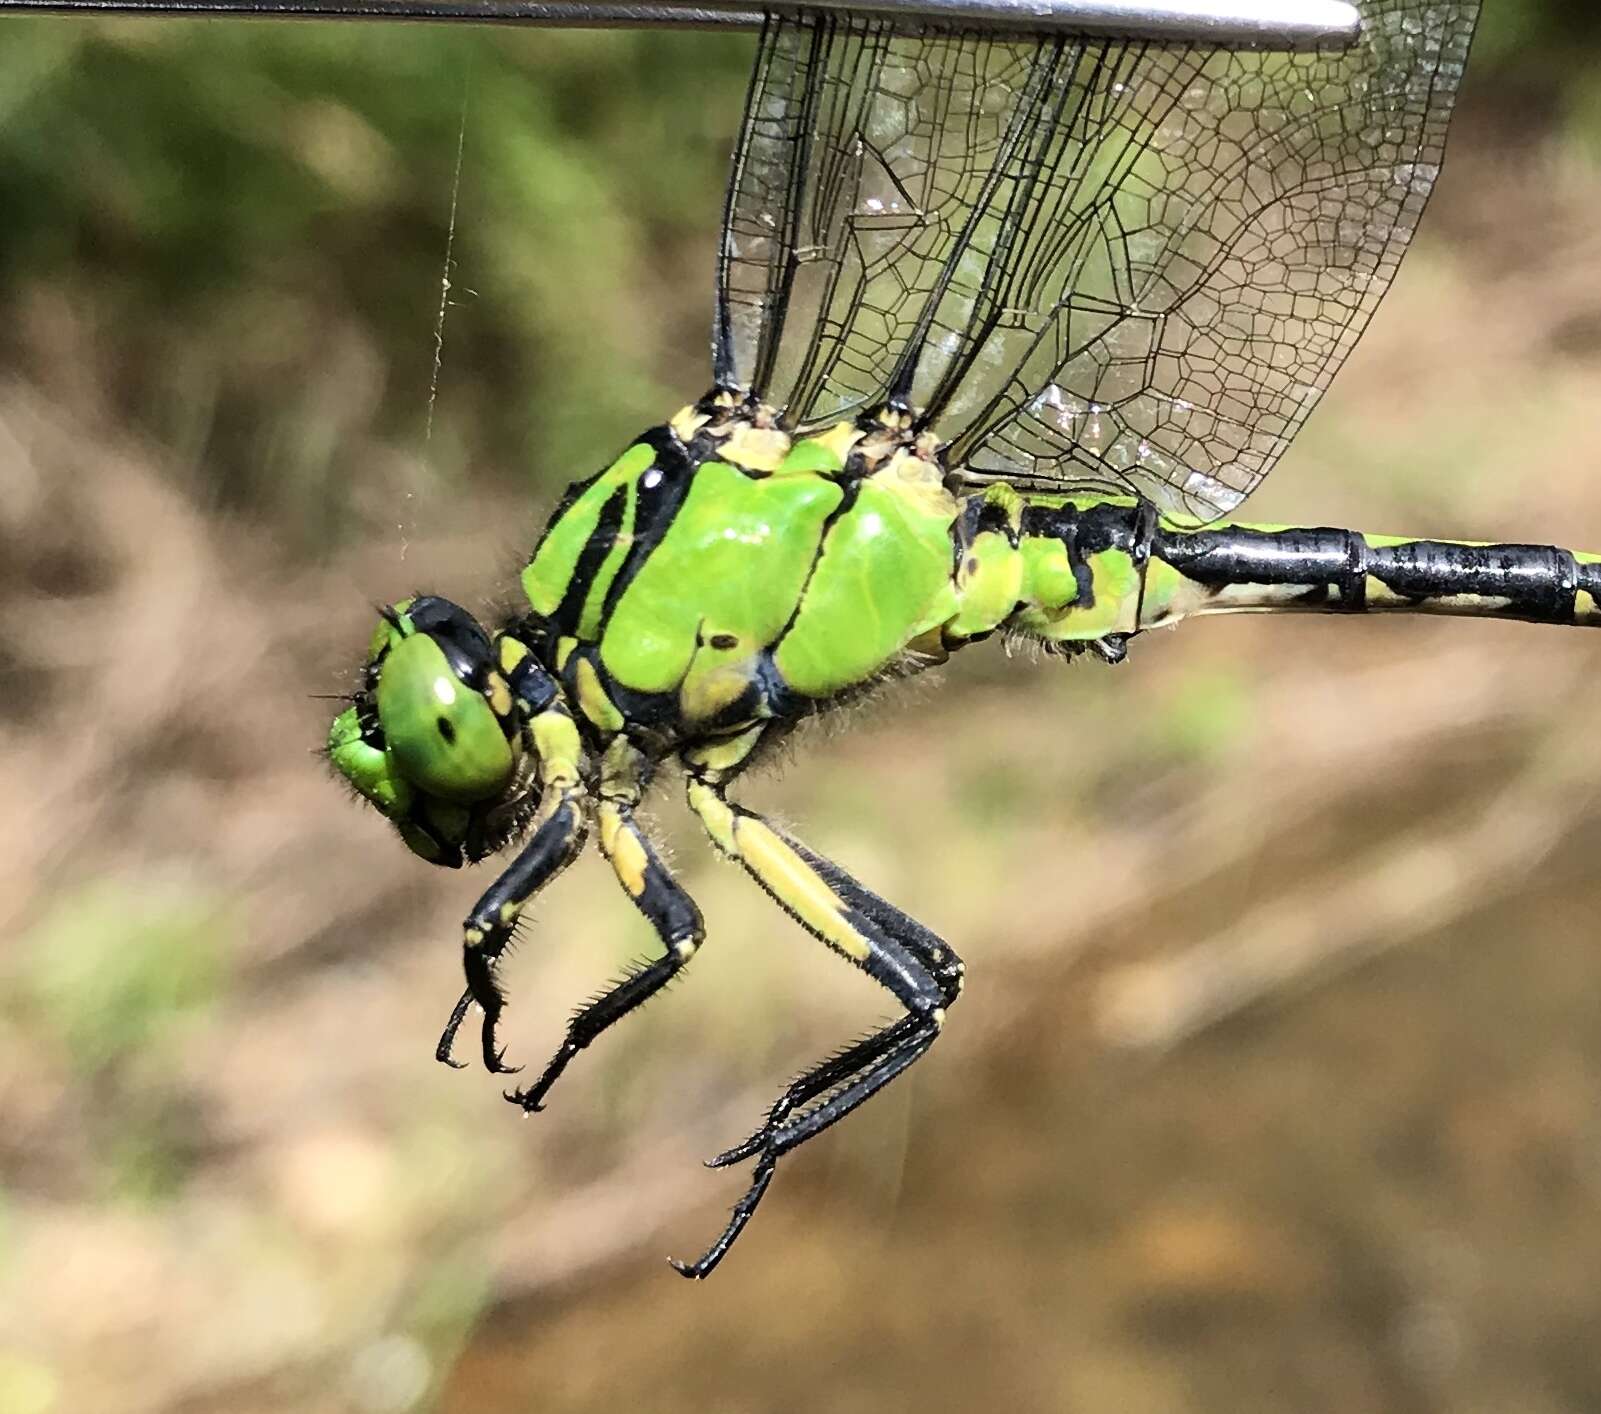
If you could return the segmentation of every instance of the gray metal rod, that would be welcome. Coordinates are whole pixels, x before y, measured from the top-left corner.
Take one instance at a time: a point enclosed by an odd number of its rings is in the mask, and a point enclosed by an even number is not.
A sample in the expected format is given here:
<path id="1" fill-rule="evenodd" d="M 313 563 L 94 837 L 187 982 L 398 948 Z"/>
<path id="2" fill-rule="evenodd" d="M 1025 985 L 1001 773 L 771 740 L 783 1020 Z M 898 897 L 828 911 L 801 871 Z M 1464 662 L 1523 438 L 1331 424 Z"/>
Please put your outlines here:
<path id="1" fill-rule="evenodd" d="M 1280 49 L 1349 45 L 1360 35 L 1360 17 L 1354 5 L 1341 0 L 806 0 L 805 7 L 874 14 L 943 26 L 977 26 L 1018 32 L 1061 33 Z M 231 15 L 264 18 L 312 18 L 494 21 L 560 27 L 758 28 L 764 10 L 722 0 L 0 0 L 0 12 L 175 16 Z"/>
<path id="2" fill-rule="evenodd" d="M 205 17 L 242 17 L 256 19 L 315 19 L 495 22 L 554 28 L 615 28 L 758 29 L 762 23 L 763 11 L 668 0 L 523 0 L 0 0 L 0 15 L 11 13 L 182 18 Z"/>

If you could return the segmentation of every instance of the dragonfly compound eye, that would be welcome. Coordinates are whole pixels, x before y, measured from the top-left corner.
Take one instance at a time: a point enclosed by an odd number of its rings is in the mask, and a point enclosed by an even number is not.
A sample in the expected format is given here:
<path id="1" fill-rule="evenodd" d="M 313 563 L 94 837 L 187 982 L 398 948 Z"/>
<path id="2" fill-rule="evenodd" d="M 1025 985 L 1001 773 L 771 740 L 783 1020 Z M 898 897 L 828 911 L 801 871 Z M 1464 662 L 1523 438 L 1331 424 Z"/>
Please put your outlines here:
<path id="1" fill-rule="evenodd" d="M 491 800 L 505 792 L 514 772 L 515 757 L 498 718 L 482 694 L 461 681 L 439 644 L 427 633 L 414 633 L 394 645 L 383 662 L 376 694 L 377 709 L 387 751 L 401 777 L 422 792 L 445 801 L 467 804 Z"/>

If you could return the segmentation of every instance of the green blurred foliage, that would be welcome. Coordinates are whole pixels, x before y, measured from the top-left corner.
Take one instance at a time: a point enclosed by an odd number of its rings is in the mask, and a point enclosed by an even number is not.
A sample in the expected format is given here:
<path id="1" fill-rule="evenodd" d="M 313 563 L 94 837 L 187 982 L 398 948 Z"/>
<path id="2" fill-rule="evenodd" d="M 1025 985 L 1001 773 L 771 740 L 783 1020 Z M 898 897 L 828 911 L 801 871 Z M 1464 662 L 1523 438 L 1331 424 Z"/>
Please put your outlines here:
<path id="1" fill-rule="evenodd" d="M 1237 743 L 1248 736 L 1254 724 L 1251 682 L 1223 665 L 1193 672 L 1183 683 L 1183 691 L 1172 694 L 1141 721 L 1139 729 L 1144 739 L 1139 754 L 1142 759 L 1178 767 L 1216 763 Z"/>
<path id="2" fill-rule="evenodd" d="M 640 421 L 701 390 L 696 381 L 662 387 L 661 291 L 681 286 L 679 250 L 694 238 L 703 349 L 717 203 L 751 41 L 739 36 L 550 33 L 473 27 L 172 21 L 94 23 L 75 18 L 6 18 L 0 68 L 0 298 L 7 304 L 0 358 L 37 365 L 37 307 L 70 311 L 85 355 L 116 399 L 112 414 L 172 447 L 219 502 L 290 515 L 369 433 L 416 448 L 425 426 L 459 143 L 463 159 L 441 390 L 430 460 L 449 476 L 465 461 L 531 469 L 553 484 L 572 479 Z"/>
<path id="3" fill-rule="evenodd" d="M 1509 122 L 1555 129 L 1595 153 L 1601 149 L 1601 7 L 1592 0 L 1486 0 L 1474 51 L 1474 77 L 1493 89 Z"/>
<path id="4" fill-rule="evenodd" d="M 19 955 L 30 964 L 14 988 L 15 1004 L 30 1028 L 50 1036 L 65 1060 L 85 1078 L 94 1078 L 123 1063 L 155 1064 L 179 1042 L 186 1027 L 219 997 L 223 982 L 223 940 L 231 935 L 226 920 L 212 903 L 184 892 L 169 895 L 144 891 L 132 895 L 123 882 L 107 880 L 83 889 L 63 901 L 22 940 Z"/>
<path id="5" fill-rule="evenodd" d="M 79 1120 L 94 1139 L 93 1187 L 109 1198 L 140 1205 L 166 1202 L 181 1192 L 204 1146 L 200 1125 L 177 1080 L 185 1065 L 185 1043 L 212 1016 L 228 985 L 225 951 L 238 937 L 238 922 L 208 897 L 186 889 L 145 889 L 124 879 L 102 879 L 60 898 L 53 909 L 18 941 L 22 966 L 12 982 L 7 1021 L 33 1045 L 46 1045 L 57 1064 L 83 1084 L 94 1100 Z"/>
<path id="6" fill-rule="evenodd" d="M 1542 69 L 1557 64 L 1575 78 L 1594 61 L 1597 46 L 1601 44 L 1601 10 L 1590 0 L 1486 0 L 1480 31 L 1476 40 L 1475 63 L 1500 68 L 1538 64 Z"/>

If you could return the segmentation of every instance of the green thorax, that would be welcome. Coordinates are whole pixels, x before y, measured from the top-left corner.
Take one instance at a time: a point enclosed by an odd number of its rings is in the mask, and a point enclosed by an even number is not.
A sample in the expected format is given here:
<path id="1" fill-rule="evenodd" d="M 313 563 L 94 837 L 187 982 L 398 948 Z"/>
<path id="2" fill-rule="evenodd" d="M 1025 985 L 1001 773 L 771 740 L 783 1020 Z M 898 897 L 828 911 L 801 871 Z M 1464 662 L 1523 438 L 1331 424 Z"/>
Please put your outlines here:
<path id="1" fill-rule="evenodd" d="M 531 608 L 547 628 L 553 667 L 572 680 L 580 707 L 597 727 L 613 727 L 616 699 L 673 699 L 681 725 L 689 729 L 743 709 L 774 716 L 787 696 L 800 707 L 872 679 L 955 612 L 950 531 L 961 505 L 947 490 L 931 451 L 902 426 L 840 426 L 794 441 L 768 416 L 725 416 L 687 409 L 667 427 L 653 430 L 593 479 L 576 488 L 552 520 L 521 580 Z"/>

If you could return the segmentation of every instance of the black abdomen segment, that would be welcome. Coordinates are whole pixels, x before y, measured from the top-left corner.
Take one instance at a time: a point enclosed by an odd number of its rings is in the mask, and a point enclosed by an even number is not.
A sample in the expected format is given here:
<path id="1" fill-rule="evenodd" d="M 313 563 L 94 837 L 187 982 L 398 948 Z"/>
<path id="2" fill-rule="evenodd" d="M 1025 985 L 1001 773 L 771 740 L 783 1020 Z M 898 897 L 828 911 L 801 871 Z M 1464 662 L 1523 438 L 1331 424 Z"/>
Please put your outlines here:
<path id="1" fill-rule="evenodd" d="M 1349 530 L 1226 526 L 1193 532 L 1158 527 L 1151 542 L 1151 558 L 1192 585 L 1195 593 L 1162 593 L 1179 586 L 1150 584 L 1142 628 L 1194 613 L 1277 609 L 1326 612 L 1407 611 L 1503 618 L 1546 623 L 1601 625 L 1601 565 L 1594 556 L 1545 545 L 1471 543 L 1369 536 Z"/>

